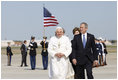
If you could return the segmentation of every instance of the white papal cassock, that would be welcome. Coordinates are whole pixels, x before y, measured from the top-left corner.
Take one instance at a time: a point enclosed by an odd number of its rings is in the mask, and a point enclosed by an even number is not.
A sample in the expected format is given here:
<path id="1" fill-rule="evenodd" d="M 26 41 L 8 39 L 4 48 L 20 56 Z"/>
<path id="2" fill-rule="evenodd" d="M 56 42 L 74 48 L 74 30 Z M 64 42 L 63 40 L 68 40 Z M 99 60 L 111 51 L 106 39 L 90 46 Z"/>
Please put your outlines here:
<path id="1" fill-rule="evenodd" d="M 54 79 L 65 79 L 67 75 L 68 69 L 68 61 L 69 61 L 68 57 L 70 54 L 72 50 L 71 45 L 71 43 L 68 37 L 64 36 L 60 37 L 62 38 L 58 38 L 55 36 L 51 38 L 49 43 L 48 50 L 50 57 L 49 72 L 49 78 Z M 66 56 L 62 56 L 64 57 L 59 58 L 54 55 L 57 53 L 62 53 Z"/>

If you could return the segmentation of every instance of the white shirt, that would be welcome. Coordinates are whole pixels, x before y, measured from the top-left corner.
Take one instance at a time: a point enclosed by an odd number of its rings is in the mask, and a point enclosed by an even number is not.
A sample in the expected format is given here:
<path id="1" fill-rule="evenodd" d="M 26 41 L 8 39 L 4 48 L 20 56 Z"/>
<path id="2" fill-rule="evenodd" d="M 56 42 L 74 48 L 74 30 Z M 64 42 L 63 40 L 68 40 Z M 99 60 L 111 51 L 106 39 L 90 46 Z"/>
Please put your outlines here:
<path id="1" fill-rule="evenodd" d="M 83 43 L 83 35 L 85 35 L 85 39 L 87 42 L 87 33 L 81 35 L 82 41 Z"/>
<path id="2" fill-rule="evenodd" d="M 34 43 L 34 41 L 31 41 L 31 43 Z"/>

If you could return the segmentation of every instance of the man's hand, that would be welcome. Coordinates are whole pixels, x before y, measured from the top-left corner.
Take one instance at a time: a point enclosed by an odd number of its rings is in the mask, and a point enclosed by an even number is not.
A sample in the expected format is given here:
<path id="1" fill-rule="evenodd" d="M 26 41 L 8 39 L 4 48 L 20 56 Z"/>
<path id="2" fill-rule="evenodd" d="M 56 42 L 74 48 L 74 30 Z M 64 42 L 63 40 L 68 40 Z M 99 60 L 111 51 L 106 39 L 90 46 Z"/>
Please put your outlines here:
<path id="1" fill-rule="evenodd" d="M 94 66 L 98 66 L 98 61 L 96 59 L 93 63 Z"/>
<path id="2" fill-rule="evenodd" d="M 9 54 L 8 52 L 8 56 L 11 56 Z"/>
<path id="3" fill-rule="evenodd" d="M 77 64 L 77 60 L 75 59 L 72 60 L 72 61 L 75 66 Z"/>

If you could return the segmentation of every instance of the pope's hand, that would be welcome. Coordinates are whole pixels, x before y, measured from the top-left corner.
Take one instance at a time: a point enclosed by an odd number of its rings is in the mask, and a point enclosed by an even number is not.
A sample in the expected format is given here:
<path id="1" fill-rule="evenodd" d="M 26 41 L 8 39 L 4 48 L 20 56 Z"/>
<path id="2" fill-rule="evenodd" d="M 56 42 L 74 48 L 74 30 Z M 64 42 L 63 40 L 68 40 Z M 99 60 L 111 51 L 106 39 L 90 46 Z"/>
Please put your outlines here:
<path id="1" fill-rule="evenodd" d="M 60 53 L 60 58 L 64 56 L 66 56 L 62 53 Z"/>
<path id="2" fill-rule="evenodd" d="M 58 57 L 60 56 L 59 53 L 56 53 L 55 56 Z"/>
<path id="3" fill-rule="evenodd" d="M 77 60 L 75 59 L 72 60 L 72 61 L 75 66 L 77 64 Z"/>
<path id="4" fill-rule="evenodd" d="M 60 58 L 64 56 L 66 56 L 62 53 L 56 53 L 55 56 L 58 56 L 56 57 Z"/>

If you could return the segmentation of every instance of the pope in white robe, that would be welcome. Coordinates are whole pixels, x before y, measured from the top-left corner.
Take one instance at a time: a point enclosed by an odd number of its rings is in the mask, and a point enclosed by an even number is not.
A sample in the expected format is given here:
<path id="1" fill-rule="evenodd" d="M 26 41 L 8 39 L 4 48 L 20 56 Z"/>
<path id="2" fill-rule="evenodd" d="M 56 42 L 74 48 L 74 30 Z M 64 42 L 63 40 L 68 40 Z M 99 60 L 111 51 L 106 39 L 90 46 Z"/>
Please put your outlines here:
<path id="1" fill-rule="evenodd" d="M 63 28 L 59 27 L 57 27 L 56 30 L 56 35 L 50 39 L 49 43 L 48 50 L 50 57 L 49 72 L 49 78 L 54 79 L 65 79 L 68 73 L 68 61 L 69 61 L 68 57 L 70 54 L 72 50 L 71 45 L 71 43 L 68 37 L 66 36 L 64 36 L 64 32 Z"/>

